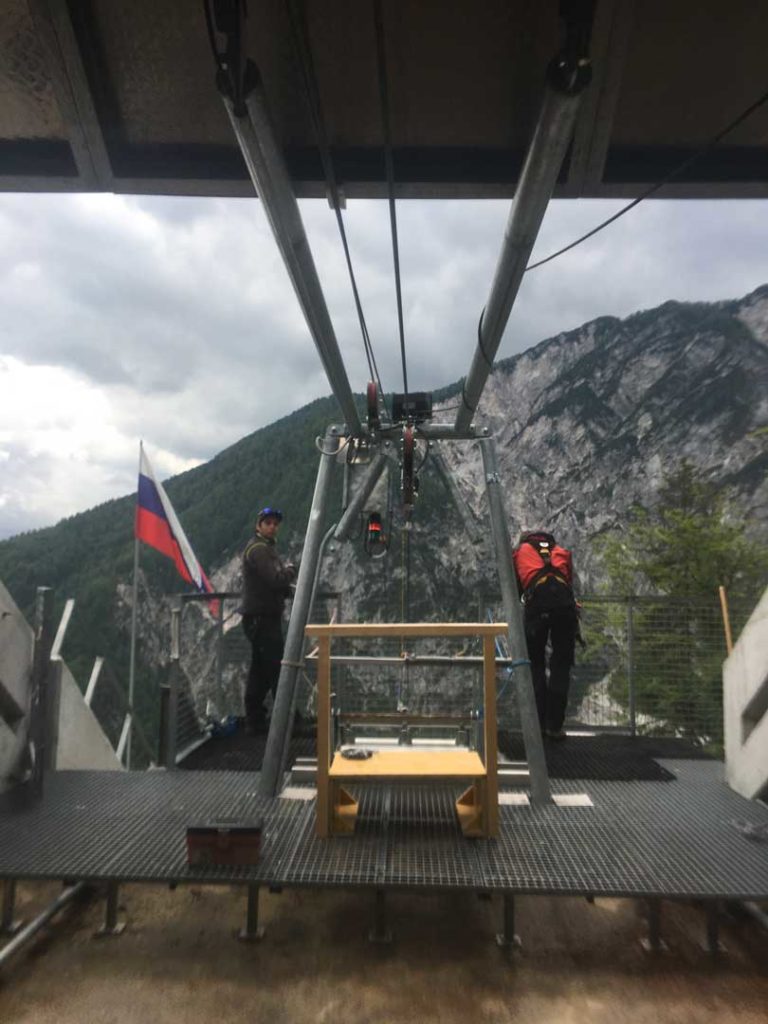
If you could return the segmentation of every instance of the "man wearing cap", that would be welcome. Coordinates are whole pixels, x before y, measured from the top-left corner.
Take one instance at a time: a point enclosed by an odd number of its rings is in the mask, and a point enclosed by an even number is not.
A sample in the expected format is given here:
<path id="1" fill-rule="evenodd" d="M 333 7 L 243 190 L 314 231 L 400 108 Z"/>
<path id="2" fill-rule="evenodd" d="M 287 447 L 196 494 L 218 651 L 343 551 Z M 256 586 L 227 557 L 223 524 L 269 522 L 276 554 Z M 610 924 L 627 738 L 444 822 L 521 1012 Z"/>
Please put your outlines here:
<path id="1" fill-rule="evenodd" d="M 264 702 L 269 690 L 275 698 L 284 646 L 282 623 L 283 607 L 296 573 L 294 565 L 281 560 L 276 549 L 276 536 L 283 518 L 282 512 L 267 506 L 258 513 L 254 537 L 245 548 L 242 561 L 244 593 L 242 608 L 243 629 L 251 644 L 252 655 L 245 693 L 246 730 L 252 733 L 263 731 L 267 720 Z"/>

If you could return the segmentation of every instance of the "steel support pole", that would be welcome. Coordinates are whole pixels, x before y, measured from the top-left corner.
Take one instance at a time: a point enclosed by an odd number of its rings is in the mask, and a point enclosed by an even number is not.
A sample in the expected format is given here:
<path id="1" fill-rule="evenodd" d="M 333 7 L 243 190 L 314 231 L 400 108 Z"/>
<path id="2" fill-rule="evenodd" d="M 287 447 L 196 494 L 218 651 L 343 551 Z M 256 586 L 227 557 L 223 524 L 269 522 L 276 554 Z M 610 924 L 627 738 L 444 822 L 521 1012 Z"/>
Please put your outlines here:
<path id="1" fill-rule="evenodd" d="M 9 935 L 14 935 L 21 929 L 23 922 L 15 917 L 16 880 L 10 878 L 5 880 L 3 887 L 2 913 L 0 917 L 0 934 Z"/>
<path id="2" fill-rule="evenodd" d="M 518 663 L 514 668 L 513 680 L 518 698 L 521 724 L 530 774 L 532 799 L 536 803 L 552 803 L 552 797 L 535 699 L 519 594 L 511 557 L 512 550 L 503 503 L 495 442 L 489 437 L 479 441 L 482 455 L 493 541 L 505 615 L 508 623 L 508 641 L 512 659 Z"/>
<path id="3" fill-rule="evenodd" d="M 388 927 L 387 918 L 386 895 L 384 890 L 378 888 L 375 892 L 374 911 L 374 921 L 373 926 L 369 932 L 369 941 L 373 943 L 382 944 L 389 944 L 392 940 L 392 930 Z"/>
<path id="4" fill-rule="evenodd" d="M 513 894 L 507 893 L 503 893 L 502 924 L 502 931 L 496 935 L 496 941 L 498 946 L 502 948 L 513 949 L 521 947 L 521 941 L 515 930 L 515 899 Z"/>
<path id="5" fill-rule="evenodd" d="M 79 882 L 63 891 L 55 900 L 16 934 L 13 939 L 0 950 L 0 971 L 4 968 L 11 958 L 24 946 L 60 911 L 77 897 L 86 888 L 85 883 Z"/>
<path id="6" fill-rule="evenodd" d="M 482 532 L 473 512 L 458 487 L 454 474 L 449 470 L 442 452 L 434 449 L 431 453 L 433 463 L 449 491 L 455 507 L 461 518 L 468 536 L 472 544 L 480 544 L 483 539 Z"/>
<path id="7" fill-rule="evenodd" d="M 349 502 L 343 515 L 336 528 L 334 535 L 334 540 L 339 541 L 347 540 L 356 523 L 358 517 L 380 478 L 388 459 L 385 453 L 380 448 L 373 458 L 357 490 Z"/>
<path id="8" fill-rule="evenodd" d="M 54 640 L 53 619 L 54 592 L 51 588 L 38 587 L 36 592 L 34 644 L 31 695 L 29 739 L 33 752 L 31 780 L 31 792 L 36 796 L 42 795 L 47 752 L 49 744 L 48 725 L 49 682 L 51 671 L 50 656 Z"/>
<path id="9" fill-rule="evenodd" d="M 665 952 L 667 948 L 661 937 L 661 900 L 658 898 L 652 898 L 647 901 L 648 917 L 648 937 L 641 939 L 641 945 L 646 952 L 653 953 Z"/>
<path id="10" fill-rule="evenodd" d="M 265 932 L 265 928 L 258 923 L 259 917 L 259 892 L 260 888 L 257 883 L 248 883 L 247 890 L 246 923 L 244 928 L 237 933 L 238 940 L 245 942 L 252 942 L 261 940 L 264 936 Z"/>
<path id="11" fill-rule="evenodd" d="M 627 631 L 627 668 L 628 702 L 629 730 L 632 737 L 636 737 L 636 703 L 634 661 L 634 628 L 633 601 L 630 596 L 627 605 L 626 627 Z"/>
<path id="12" fill-rule="evenodd" d="M 125 930 L 125 922 L 119 921 L 119 884 L 115 881 L 107 882 L 105 909 L 105 918 L 103 926 L 95 933 L 95 937 L 111 937 L 120 935 Z"/>
<path id="13" fill-rule="evenodd" d="M 704 947 L 707 952 L 715 959 L 721 954 L 726 952 L 726 948 L 720 940 L 720 923 L 721 913 L 720 902 L 717 900 L 711 900 L 707 903 L 706 910 L 706 937 Z"/>
<path id="14" fill-rule="evenodd" d="M 224 95 L 224 104 L 255 189 L 263 204 L 272 231 L 332 389 L 339 404 L 348 428 L 353 435 L 360 436 L 364 431 L 351 389 L 325 300 L 287 168 L 273 129 L 261 83 L 257 81 L 253 85 L 246 99 L 247 116 L 236 115 L 233 101 Z"/>
<path id="15" fill-rule="evenodd" d="M 480 324 L 477 347 L 464 385 L 462 402 L 455 420 L 456 431 L 466 430 L 474 417 L 482 392 L 490 372 L 542 221 L 573 133 L 581 95 L 562 92 L 547 83 L 544 100 L 517 187 L 508 220 L 503 244 L 490 292 Z"/>
<path id="16" fill-rule="evenodd" d="M 260 778 L 260 790 L 263 795 L 273 797 L 279 792 L 287 761 L 294 716 L 297 680 L 304 646 L 305 630 L 310 612 L 316 572 L 322 546 L 323 530 L 340 430 L 332 426 L 326 433 L 324 441 L 324 452 L 321 456 L 288 629 L 276 695 L 273 708 Z"/>
<path id="17" fill-rule="evenodd" d="M 177 598 L 171 610 L 171 650 L 169 671 L 165 746 L 165 768 L 170 769 L 176 769 L 176 764 L 178 723 L 179 681 L 181 669 L 180 661 L 181 613 L 181 603 Z"/>

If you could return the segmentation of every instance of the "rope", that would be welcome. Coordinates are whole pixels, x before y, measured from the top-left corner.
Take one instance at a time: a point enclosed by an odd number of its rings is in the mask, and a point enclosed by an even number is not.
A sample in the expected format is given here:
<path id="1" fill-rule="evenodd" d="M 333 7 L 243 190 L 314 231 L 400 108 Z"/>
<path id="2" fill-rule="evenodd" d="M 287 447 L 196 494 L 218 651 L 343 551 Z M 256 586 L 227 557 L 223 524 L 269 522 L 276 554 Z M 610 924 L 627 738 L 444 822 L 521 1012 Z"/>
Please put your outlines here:
<path id="1" fill-rule="evenodd" d="M 294 45 L 303 81 L 305 94 L 314 130 L 325 178 L 341 239 L 362 336 L 370 377 L 377 382 L 379 393 L 383 396 L 384 392 L 358 290 L 342 215 L 338 186 L 331 156 L 329 139 L 321 103 L 307 30 L 304 4 L 300 3 L 301 11 L 295 10 L 299 5 L 298 0 L 285 0 Z"/>
<path id="2" fill-rule="evenodd" d="M 768 101 L 768 90 L 748 107 L 698 151 L 681 163 L 659 182 L 649 188 L 638 197 L 616 213 L 576 240 L 545 258 L 529 265 L 526 269 L 526 273 L 543 265 L 574 248 L 599 232 L 656 192 L 682 173 L 717 146 L 720 141 Z"/>
<path id="3" fill-rule="evenodd" d="M 390 118 L 385 49 L 381 0 L 374 0 L 374 15 L 377 49 L 377 59 L 384 137 L 385 160 L 393 253 L 398 321 L 405 400 L 407 407 L 408 399 L 408 387 L 403 316 L 397 225 L 394 191 L 394 172 L 390 125 Z"/>

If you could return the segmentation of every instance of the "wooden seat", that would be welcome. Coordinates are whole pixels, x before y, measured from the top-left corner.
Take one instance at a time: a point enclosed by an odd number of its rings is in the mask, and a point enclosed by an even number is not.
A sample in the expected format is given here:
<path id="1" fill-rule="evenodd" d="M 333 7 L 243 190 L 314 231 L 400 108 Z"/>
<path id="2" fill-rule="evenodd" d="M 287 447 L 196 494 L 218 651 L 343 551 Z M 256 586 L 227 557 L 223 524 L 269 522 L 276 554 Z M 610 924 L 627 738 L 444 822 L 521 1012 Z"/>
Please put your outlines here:
<path id="1" fill-rule="evenodd" d="M 464 834 L 470 837 L 492 837 L 498 832 L 498 809 L 495 686 L 495 636 L 506 631 L 505 623 L 443 624 L 360 624 L 308 625 L 306 635 L 318 638 L 318 709 L 317 832 L 320 837 L 349 834 L 354 831 L 358 802 L 342 783 L 440 782 L 468 780 L 471 784 L 456 801 L 457 816 Z M 484 709 L 483 721 L 485 762 L 478 752 L 460 749 L 418 750 L 409 747 L 372 751 L 368 758 L 348 758 L 331 749 L 330 664 L 330 644 L 333 636 L 433 636 L 437 635 L 481 636 L 483 643 Z"/>

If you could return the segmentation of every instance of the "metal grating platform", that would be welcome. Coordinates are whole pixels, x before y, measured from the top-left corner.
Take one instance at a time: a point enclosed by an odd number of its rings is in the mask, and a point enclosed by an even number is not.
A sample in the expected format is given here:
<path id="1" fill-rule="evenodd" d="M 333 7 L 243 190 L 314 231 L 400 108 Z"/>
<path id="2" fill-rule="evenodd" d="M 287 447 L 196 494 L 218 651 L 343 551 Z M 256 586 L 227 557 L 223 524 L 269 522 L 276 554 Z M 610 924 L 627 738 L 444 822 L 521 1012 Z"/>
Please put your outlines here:
<path id="1" fill-rule="evenodd" d="M 671 783 L 558 780 L 554 787 L 557 793 L 588 793 L 593 807 L 501 806 L 501 838 L 491 841 L 463 839 L 454 818 L 455 787 L 385 786 L 360 789 L 361 809 L 356 835 L 325 840 L 316 839 L 314 800 L 268 800 L 257 795 L 257 774 L 237 772 L 62 772 L 47 778 L 44 800 L 24 809 L 11 793 L 0 798 L 0 877 L 169 882 L 259 883 L 289 886 L 402 887 L 490 890 L 542 894 L 721 899 L 768 899 L 768 841 L 746 835 L 744 825 L 768 833 L 768 807 L 742 799 L 724 784 L 720 762 L 675 760 L 663 766 L 676 777 Z M 261 861 L 254 867 L 188 868 L 185 853 L 186 825 L 220 818 L 265 819 Z"/>

